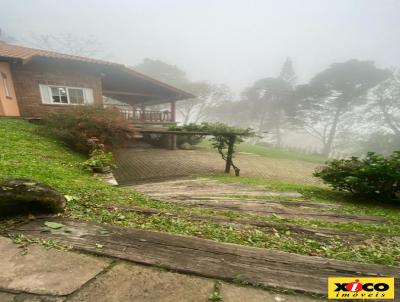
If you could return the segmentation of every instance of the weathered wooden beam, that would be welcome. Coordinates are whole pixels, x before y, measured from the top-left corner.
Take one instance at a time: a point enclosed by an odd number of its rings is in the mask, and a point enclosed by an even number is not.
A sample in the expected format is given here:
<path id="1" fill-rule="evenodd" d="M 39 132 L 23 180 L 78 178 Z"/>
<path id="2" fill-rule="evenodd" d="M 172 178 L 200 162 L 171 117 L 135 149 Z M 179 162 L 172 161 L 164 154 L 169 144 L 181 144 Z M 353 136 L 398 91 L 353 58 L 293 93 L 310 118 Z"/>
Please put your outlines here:
<path id="1" fill-rule="evenodd" d="M 324 240 L 333 238 L 340 236 L 354 242 L 360 242 L 369 238 L 368 234 L 352 231 L 343 230 L 318 227 L 314 227 L 304 226 L 286 223 L 282 223 L 261 221 L 253 219 L 233 218 L 219 215 L 217 216 L 200 215 L 191 213 L 176 212 L 162 209 L 144 208 L 132 206 L 116 205 L 112 205 L 107 207 L 110 210 L 122 210 L 147 215 L 155 215 L 169 217 L 182 218 L 193 221 L 209 221 L 222 224 L 233 224 L 245 227 L 251 226 L 263 229 L 272 232 L 275 230 L 289 230 L 299 234 L 303 234 L 310 235 L 317 240 Z M 385 234 L 380 235 L 384 236 L 391 237 Z"/>
<path id="2" fill-rule="evenodd" d="M 398 267 L 359 263 L 312 256 L 307 256 L 273 250 L 247 247 L 234 244 L 222 243 L 210 240 L 137 229 L 118 227 L 55 217 L 53 218 L 37 219 L 15 227 L 10 233 L 15 235 L 21 234 L 32 237 L 57 240 L 64 244 L 72 246 L 76 250 L 104 256 L 112 257 L 149 265 L 155 265 L 181 272 L 194 274 L 206 277 L 232 281 L 236 280 L 265 286 L 326 295 L 328 277 L 337 276 L 347 277 L 366 276 L 384 276 L 400 278 L 400 271 Z M 61 228 L 56 230 L 45 227 L 44 222 L 50 220 L 65 225 Z"/>

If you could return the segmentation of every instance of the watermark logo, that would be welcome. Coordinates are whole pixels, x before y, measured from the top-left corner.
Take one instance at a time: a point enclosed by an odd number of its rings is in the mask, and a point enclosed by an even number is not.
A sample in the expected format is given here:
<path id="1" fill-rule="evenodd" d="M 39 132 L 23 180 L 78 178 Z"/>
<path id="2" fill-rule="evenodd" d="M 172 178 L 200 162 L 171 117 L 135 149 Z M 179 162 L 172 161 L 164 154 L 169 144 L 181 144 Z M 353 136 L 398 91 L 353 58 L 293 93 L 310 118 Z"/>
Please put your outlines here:
<path id="1" fill-rule="evenodd" d="M 328 299 L 377 299 L 381 300 L 390 299 L 394 299 L 394 278 L 372 278 L 368 277 L 364 278 L 335 277 L 334 277 L 328 277 Z"/>

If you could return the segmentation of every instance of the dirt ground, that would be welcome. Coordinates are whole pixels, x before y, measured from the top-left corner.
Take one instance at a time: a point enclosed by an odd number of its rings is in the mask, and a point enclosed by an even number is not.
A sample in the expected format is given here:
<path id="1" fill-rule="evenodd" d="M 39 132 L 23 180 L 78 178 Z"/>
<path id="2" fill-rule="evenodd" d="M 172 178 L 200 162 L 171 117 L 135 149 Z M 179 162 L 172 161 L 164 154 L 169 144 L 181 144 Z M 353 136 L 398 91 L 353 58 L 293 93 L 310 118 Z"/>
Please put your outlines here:
<path id="1" fill-rule="evenodd" d="M 122 149 L 115 153 L 118 168 L 115 172 L 115 176 L 119 184 L 130 184 L 142 180 L 172 178 L 197 175 L 214 174 L 218 174 L 224 172 L 224 162 L 217 152 L 211 151 L 187 150 L 170 150 L 151 148 L 129 148 Z M 319 164 L 295 160 L 269 158 L 252 154 L 246 154 L 238 153 L 234 161 L 241 170 L 241 175 L 245 177 L 252 177 L 265 178 L 298 183 L 316 184 L 320 182 L 311 175 Z"/>

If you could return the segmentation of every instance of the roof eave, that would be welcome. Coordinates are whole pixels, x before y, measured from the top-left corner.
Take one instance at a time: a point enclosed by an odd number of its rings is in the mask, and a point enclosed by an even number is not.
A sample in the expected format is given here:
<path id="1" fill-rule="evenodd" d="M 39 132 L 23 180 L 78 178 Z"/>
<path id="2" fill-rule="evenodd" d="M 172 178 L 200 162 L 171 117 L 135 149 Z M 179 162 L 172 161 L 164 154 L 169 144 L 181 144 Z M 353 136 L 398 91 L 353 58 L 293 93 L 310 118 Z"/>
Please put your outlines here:
<path id="1" fill-rule="evenodd" d="M 139 72 L 129 67 L 124 67 L 130 72 L 138 76 L 155 84 L 163 87 L 169 90 L 171 90 L 175 92 L 178 96 L 175 100 L 182 100 L 191 98 L 195 98 L 196 96 L 190 93 L 176 87 L 170 85 L 146 75 Z"/>

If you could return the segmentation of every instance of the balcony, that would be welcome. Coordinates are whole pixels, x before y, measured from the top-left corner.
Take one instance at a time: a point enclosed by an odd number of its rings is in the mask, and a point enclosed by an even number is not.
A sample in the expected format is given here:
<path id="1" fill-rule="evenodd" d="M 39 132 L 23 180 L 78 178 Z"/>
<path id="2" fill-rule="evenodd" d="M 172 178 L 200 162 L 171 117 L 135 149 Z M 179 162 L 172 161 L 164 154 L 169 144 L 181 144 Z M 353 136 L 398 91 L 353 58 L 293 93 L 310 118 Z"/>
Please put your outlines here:
<path id="1" fill-rule="evenodd" d="M 173 123 L 174 121 L 171 111 L 157 111 L 137 109 L 130 110 L 120 109 L 121 116 L 122 116 L 127 120 L 133 123 L 154 123 L 158 124 L 167 123 Z"/>

